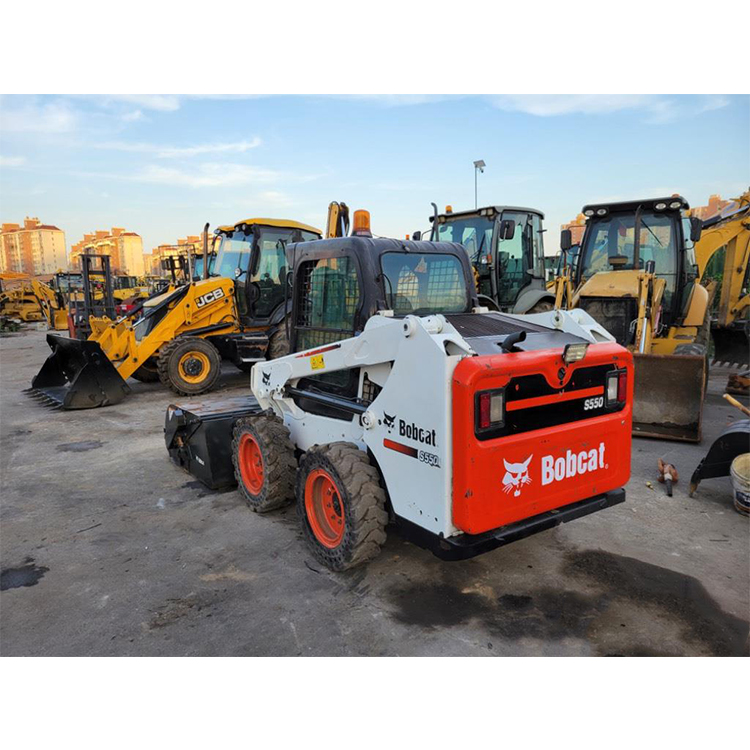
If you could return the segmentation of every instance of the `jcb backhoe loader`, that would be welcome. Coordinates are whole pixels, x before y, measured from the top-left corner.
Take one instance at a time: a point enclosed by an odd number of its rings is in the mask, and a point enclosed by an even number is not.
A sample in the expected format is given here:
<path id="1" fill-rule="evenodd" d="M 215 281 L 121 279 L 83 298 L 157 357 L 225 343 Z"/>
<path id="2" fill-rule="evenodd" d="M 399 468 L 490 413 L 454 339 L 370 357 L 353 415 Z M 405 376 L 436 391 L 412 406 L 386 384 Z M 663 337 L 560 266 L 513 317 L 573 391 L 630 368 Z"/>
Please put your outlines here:
<path id="1" fill-rule="evenodd" d="M 582 310 L 519 316 L 480 309 L 468 256 L 461 244 L 366 237 L 355 216 L 362 235 L 293 245 L 293 309 L 290 323 L 291 355 L 257 365 L 251 373 L 251 394 L 213 401 L 177 402 L 166 411 L 165 438 L 171 458 L 210 486 L 236 484 L 252 511 L 269 512 L 295 499 L 302 531 L 313 555 L 331 570 L 343 570 L 373 560 L 386 540 L 386 525 L 393 521 L 406 537 L 446 559 L 464 559 L 624 501 L 630 469 L 632 380 L 632 355 Z"/>
<path id="2" fill-rule="evenodd" d="M 571 284 L 567 284 L 564 276 L 558 278 L 557 301 L 562 309 L 582 308 L 600 323 L 622 344 L 634 353 L 635 383 L 633 430 L 637 436 L 700 442 L 702 408 L 706 378 L 709 325 L 707 290 L 700 284 L 693 246 L 701 237 L 701 221 L 688 216 L 688 202 L 680 196 L 583 206 L 587 221 Z M 560 247 L 566 252 L 571 246 L 571 230 L 563 230 Z"/>
<path id="3" fill-rule="evenodd" d="M 71 409 L 89 408 L 118 403 L 130 392 L 126 379 L 132 377 L 146 382 L 160 380 L 179 394 L 200 394 L 212 389 L 219 378 L 222 355 L 246 371 L 257 361 L 286 354 L 288 347 L 284 322 L 291 305 L 286 273 L 291 264 L 287 248 L 290 244 L 321 238 L 320 230 L 295 221 L 268 219 L 248 219 L 233 226 L 221 227 L 217 232 L 219 248 L 211 275 L 199 280 L 190 278 L 189 282 L 145 301 L 138 314 L 114 320 L 90 317 L 92 332 L 87 341 L 48 334 L 47 340 L 52 352 L 32 383 L 31 393 L 47 405 Z"/>
<path id="4" fill-rule="evenodd" d="M 711 314 L 711 333 L 714 345 L 714 362 L 723 364 L 747 367 L 750 359 L 750 191 L 746 191 L 722 214 L 704 221 L 702 235 L 695 248 L 702 283 L 715 293 Z"/>
<path id="5" fill-rule="evenodd" d="M 491 309 L 518 314 L 548 311 L 554 307 L 554 292 L 547 288 L 543 235 L 544 214 L 537 209 L 508 206 L 492 206 L 457 212 L 447 205 L 445 213 L 439 214 L 436 205 L 432 203 L 434 211 L 431 221 L 430 240 L 456 242 L 464 245 L 474 269 L 480 302 Z M 421 233 L 417 232 L 413 236 L 420 239 Z"/>

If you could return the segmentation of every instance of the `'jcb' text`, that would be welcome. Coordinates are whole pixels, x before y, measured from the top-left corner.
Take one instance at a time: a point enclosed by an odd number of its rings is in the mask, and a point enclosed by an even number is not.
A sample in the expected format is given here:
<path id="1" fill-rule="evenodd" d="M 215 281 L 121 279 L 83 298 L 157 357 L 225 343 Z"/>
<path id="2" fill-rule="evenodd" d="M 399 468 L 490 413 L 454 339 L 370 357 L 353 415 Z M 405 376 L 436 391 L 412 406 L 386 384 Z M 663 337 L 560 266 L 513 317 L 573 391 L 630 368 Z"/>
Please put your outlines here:
<path id="1" fill-rule="evenodd" d="M 201 308 L 212 302 L 216 301 L 225 296 L 222 288 L 218 288 L 197 298 L 196 303 L 197 308 Z"/>

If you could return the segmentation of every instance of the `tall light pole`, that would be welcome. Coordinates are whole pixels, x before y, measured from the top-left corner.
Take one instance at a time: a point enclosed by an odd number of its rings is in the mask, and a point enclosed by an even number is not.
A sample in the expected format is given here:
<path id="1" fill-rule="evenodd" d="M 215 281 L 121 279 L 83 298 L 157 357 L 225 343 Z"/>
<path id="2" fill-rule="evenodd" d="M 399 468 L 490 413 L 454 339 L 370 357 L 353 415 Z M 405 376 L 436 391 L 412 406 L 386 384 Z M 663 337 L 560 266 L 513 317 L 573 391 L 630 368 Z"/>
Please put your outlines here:
<path id="1" fill-rule="evenodd" d="M 483 160 L 478 160 L 473 162 L 475 169 L 475 209 L 478 208 L 477 188 L 477 184 L 478 173 L 483 172 L 486 165 Z"/>

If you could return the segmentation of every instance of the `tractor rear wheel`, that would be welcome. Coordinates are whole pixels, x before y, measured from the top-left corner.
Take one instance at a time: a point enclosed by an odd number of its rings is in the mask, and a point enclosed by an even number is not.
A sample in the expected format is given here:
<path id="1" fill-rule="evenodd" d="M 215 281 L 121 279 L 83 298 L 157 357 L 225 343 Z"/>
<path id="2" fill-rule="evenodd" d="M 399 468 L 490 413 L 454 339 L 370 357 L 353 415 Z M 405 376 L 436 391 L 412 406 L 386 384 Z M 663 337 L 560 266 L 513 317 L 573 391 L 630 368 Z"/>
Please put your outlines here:
<path id="1" fill-rule="evenodd" d="M 210 391 L 215 385 L 221 373 L 221 358 L 215 346 L 206 340 L 197 337 L 185 336 L 171 341 L 164 345 L 158 353 L 158 373 L 162 383 L 181 395 L 197 395 Z"/>
<path id="2" fill-rule="evenodd" d="M 305 537 L 315 557 L 332 571 L 342 571 L 375 559 L 386 540 L 385 528 L 388 520 L 385 504 L 386 498 L 377 470 L 365 453 L 352 443 L 341 442 L 310 448 L 302 459 L 297 476 L 297 509 Z"/>
<path id="3" fill-rule="evenodd" d="M 270 338 L 267 353 L 268 359 L 273 360 L 285 356 L 290 353 L 290 343 L 286 331 L 286 320 L 283 319 L 278 329 Z"/>
<path id="4" fill-rule="evenodd" d="M 288 429 L 280 418 L 270 411 L 258 415 L 239 419 L 234 428 L 232 447 L 232 457 L 235 475 L 240 493 L 253 511 L 263 513 L 282 506 L 294 498 L 294 477 L 296 469 L 294 450 Z"/>
<path id="5" fill-rule="evenodd" d="M 132 374 L 132 377 L 137 380 L 144 383 L 158 382 L 160 378 L 158 368 L 158 364 L 155 357 L 151 357 Z"/>

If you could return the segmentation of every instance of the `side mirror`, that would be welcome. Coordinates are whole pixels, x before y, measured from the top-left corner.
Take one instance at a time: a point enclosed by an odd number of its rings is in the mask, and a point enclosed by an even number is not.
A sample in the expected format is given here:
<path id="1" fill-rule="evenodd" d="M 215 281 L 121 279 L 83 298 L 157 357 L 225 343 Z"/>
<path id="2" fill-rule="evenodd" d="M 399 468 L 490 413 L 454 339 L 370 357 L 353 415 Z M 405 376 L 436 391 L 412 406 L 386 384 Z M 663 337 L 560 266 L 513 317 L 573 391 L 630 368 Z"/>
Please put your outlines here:
<path id="1" fill-rule="evenodd" d="M 509 240 L 513 239 L 515 232 L 515 222 L 511 220 L 502 220 L 500 223 L 499 240 Z"/>
<path id="2" fill-rule="evenodd" d="M 422 232 L 419 230 L 417 230 L 412 233 L 412 240 L 416 241 L 420 241 L 422 238 Z"/>
<path id="3" fill-rule="evenodd" d="M 703 223 L 702 220 L 696 217 L 690 217 L 690 239 L 693 243 L 697 243 L 700 239 L 702 232 Z"/>
<path id="4" fill-rule="evenodd" d="M 572 233 L 570 229 L 565 229 L 561 231 L 560 244 L 561 250 L 565 251 L 569 250 L 572 246 Z"/>

